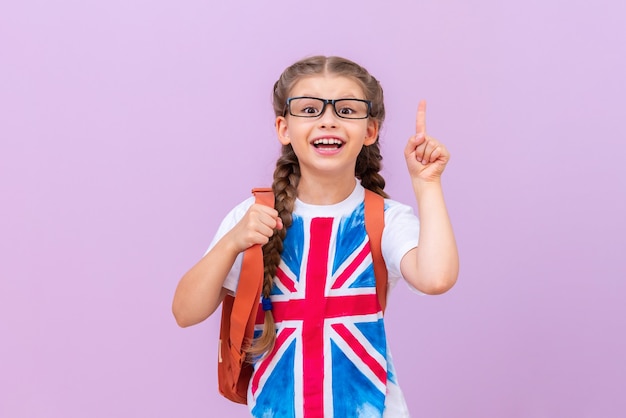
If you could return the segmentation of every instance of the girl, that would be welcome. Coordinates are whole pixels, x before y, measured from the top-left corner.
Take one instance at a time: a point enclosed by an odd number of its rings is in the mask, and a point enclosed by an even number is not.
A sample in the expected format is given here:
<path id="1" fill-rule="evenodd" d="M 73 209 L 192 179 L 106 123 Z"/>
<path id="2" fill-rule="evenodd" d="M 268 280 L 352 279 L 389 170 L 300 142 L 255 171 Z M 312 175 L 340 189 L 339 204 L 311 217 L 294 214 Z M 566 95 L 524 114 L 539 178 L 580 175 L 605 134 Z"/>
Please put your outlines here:
<path id="1" fill-rule="evenodd" d="M 363 216 L 364 187 L 387 198 L 380 170 L 379 132 L 385 115 L 382 90 L 378 81 L 359 65 L 343 58 L 316 56 L 297 62 L 285 70 L 274 86 L 275 127 L 282 149 L 274 174 L 275 209 L 255 204 L 251 197 L 233 209 L 222 222 L 208 252 L 180 281 L 173 302 L 173 311 L 179 325 L 184 327 L 201 322 L 214 312 L 226 294 L 236 291 L 243 251 L 255 244 L 263 244 L 265 269 L 263 297 L 271 300 L 273 308 L 266 309 L 264 325 L 259 323 L 251 354 L 256 360 L 248 392 L 248 404 L 253 417 L 401 417 L 410 416 L 398 383 L 387 344 L 382 313 L 375 295 L 375 282 Z M 453 286 L 458 275 L 458 254 L 439 179 L 450 157 L 446 147 L 426 134 L 425 121 L 426 104 L 422 101 L 418 106 L 415 135 L 411 136 L 405 149 L 405 156 L 421 219 L 421 226 L 410 207 L 389 199 L 385 199 L 385 226 L 382 239 L 382 250 L 388 271 L 389 289 L 402 277 L 411 286 L 425 294 L 441 294 Z"/>

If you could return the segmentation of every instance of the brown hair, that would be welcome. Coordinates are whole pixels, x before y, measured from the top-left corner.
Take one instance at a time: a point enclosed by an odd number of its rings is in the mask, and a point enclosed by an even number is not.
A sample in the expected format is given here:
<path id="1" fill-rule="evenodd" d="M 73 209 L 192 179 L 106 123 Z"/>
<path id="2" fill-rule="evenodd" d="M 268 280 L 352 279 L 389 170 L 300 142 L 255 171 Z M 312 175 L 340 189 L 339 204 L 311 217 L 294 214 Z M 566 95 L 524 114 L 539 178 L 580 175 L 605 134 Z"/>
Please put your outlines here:
<path id="1" fill-rule="evenodd" d="M 294 63 L 283 72 L 274 86 L 273 95 L 273 105 L 276 117 L 284 115 L 287 98 L 293 87 L 302 77 L 326 74 L 340 75 L 351 78 L 358 82 L 363 89 L 366 99 L 372 102 L 370 117 L 379 123 L 379 131 L 385 116 L 383 93 L 380 83 L 361 66 L 345 58 L 337 57 L 314 56 Z M 264 279 L 262 295 L 269 298 L 277 268 L 280 263 L 286 231 L 292 225 L 292 214 L 297 194 L 297 189 L 300 178 L 300 169 L 298 160 L 291 145 L 284 145 L 276 166 L 272 188 L 275 195 L 275 206 L 283 223 L 283 229 L 277 230 L 263 248 L 264 260 Z M 357 158 L 355 170 L 355 175 L 364 187 L 386 198 L 388 196 L 384 191 L 385 181 L 379 173 L 382 159 L 377 136 L 375 143 L 362 148 Z M 272 350 L 276 339 L 276 331 L 272 310 L 266 310 L 265 316 L 263 333 L 256 339 L 248 351 L 250 361 Z"/>

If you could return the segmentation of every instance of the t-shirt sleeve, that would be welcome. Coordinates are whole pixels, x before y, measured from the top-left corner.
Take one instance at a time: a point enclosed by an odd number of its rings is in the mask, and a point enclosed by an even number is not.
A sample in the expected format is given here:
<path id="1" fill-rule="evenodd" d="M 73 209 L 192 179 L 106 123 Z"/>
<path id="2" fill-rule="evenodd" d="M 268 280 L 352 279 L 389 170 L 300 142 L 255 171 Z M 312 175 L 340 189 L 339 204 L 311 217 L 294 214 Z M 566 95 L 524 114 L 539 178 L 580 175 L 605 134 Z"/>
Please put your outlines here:
<path id="1" fill-rule="evenodd" d="M 412 207 L 387 199 L 385 202 L 385 225 L 382 238 L 382 251 L 388 271 L 388 277 L 389 287 L 392 288 L 402 276 L 400 268 L 401 261 L 405 254 L 412 249 L 417 247 L 419 239 L 420 224 L 418 219 L 414 212 Z"/>
<path id="2" fill-rule="evenodd" d="M 209 252 L 223 236 L 231 230 L 243 217 L 247 211 L 254 202 L 254 197 L 251 197 L 246 200 L 235 207 L 228 213 L 222 221 L 205 254 Z M 227 289 L 233 296 L 237 288 L 242 264 L 243 253 L 239 253 L 232 267 L 226 277 L 223 286 L 226 290 Z"/>

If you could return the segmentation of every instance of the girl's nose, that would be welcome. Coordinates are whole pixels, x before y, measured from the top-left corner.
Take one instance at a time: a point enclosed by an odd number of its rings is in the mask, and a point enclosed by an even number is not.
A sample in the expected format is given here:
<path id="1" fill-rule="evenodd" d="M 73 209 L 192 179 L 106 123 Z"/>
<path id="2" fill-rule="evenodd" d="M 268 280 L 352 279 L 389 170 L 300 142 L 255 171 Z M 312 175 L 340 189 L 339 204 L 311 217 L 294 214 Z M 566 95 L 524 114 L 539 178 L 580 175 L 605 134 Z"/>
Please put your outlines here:
<path id="1" fill-rule="evenodd" d="M 319 118 L 319 123 L 320 127 L 325 128 L 335 128 L 337 125 L 337 121 L 338 117 L 335 113 L 335 109 L 331 103 L 327 103 L 324 111 Z"/>

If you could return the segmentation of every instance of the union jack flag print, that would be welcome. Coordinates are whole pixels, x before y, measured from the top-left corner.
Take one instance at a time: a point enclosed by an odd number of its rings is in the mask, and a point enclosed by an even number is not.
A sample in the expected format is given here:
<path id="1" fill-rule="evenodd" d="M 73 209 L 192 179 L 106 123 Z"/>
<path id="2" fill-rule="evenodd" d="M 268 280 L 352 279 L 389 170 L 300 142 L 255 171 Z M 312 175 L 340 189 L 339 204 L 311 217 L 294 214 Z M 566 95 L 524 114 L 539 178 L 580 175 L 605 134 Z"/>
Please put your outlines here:
<path id="1" fill-rule="evenodd" d="M 294 214 L 293 223 L 287 232 L 281 263 L 277 272 L 271 297 L 277 330 L 277 339 L 273 351 L 257 362 L 249 387 L 248 403 L 253 416 L 266 418 L 275 417 L 303 418 L 322 417 L 383 417 L 388 380 L 395 381 L 391 365 L 387 365 L 387 349 L 383 317 L 376 293 L 375 280 L 369 242 L 365 229 L 363 213 L 364 208 L 362 203 L 348 217 L 334 218 L 304 218 Z M 256 331 L 262 330 L 263 316 L 260 308 Z"/>

